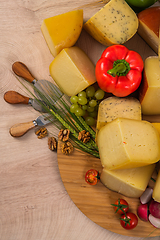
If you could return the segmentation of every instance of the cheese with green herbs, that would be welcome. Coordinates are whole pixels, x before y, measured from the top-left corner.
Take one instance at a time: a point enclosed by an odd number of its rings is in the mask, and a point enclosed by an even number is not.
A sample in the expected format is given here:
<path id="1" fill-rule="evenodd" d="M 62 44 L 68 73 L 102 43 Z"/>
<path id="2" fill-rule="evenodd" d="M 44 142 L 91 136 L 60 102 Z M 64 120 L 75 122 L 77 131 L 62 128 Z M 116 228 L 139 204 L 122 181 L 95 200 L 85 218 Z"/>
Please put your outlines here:
<path id="1" fill-rule="evenodd" d="M 96 82 L 95 71 L 95 66 L 83 50 L 76 46 L 68 48 L 64 48 L 54 59 L 50 65 L 49 70 L 50 70 L 50 74 L 51 76 L 58 86 L 63 93 L 69 96 L 77 95 L 78 93 L 86 88 Z"/>
<path id="2" fill-rule="evenodd" d="M 101 128 L 107 124 L 107 123 L 112 121 L 117 118 L 121 117 L 122 118 L 127 118 L 131 119 L 140 120 L 142 119 L 141 110 L 141 105 L 139 101 L 135 98 L 131 97 L 121 98 L 116 97 L 112 96 L 114 97 L 109 97 L 105 99 L 99 104 L 97 120 L 96 131 L 96 136 Z"/>
<path id="3" fill-rule="evenodd" d="M 146 166 L 137 168 L 125 169 L 115 170 L 111 171 L 105 168 L 103 168 L 100 178 L 102 183 L 108 188 L 113 191 L 115 191 L 128 197 L 132 197 L 136 198 L 140 197 L 145 190 L 151 177 L 155 167 L 155 164 L 153 164 Z M 160 189 L 159 187 L 159 191 L 160 193 Z"/>
<path id="4" fill-rule="evenodd" d="M 99 11 L 88 20 L 83 26 L 86 31 L 96 40 L 104 45 L 121 44 L 125 43 L 127 41 L 137 32 L 138 26 L 138 19 L 135 13 L 125 1 L 126 0 L 111 0 Z"/>
<path id="5" fill-rule="evenodd" d="M 156 181 L 155 185 L 153 189 L 153 191 L 152 198 L 156 201 L 160 203 L 160 169 L 156 180 Z"/>
<path id="6" fill-rule="evenodd" d="M 151 123 L 146 121 L 129 119 L 123 118 L 118 118 L 107 124 L 101 128 L 97 136 L 97 144 L 99 149 L 100 159 L 103 167 L 105 167 L 109 170 L 122 169 L 139 167 L 152 164 L 158 162 L 160 158 L 160 138 L 159 134 L 156 129 Z"/>

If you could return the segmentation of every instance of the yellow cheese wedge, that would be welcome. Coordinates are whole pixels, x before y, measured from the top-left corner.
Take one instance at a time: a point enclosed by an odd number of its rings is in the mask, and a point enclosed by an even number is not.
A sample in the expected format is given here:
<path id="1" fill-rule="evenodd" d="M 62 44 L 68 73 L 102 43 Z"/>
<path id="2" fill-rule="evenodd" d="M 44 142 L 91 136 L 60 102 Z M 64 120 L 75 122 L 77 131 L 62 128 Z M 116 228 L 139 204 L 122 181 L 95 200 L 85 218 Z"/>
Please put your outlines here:
<path id="1" fill-rule="evenodd" d="M 160 122 L 155 122 L 151 124 L 157 129 L 157 130 L 160 136 Z"/>
<path id="2" fill-rule="evenodd" d="M 75 47 L 67 48 L 63 49 L 55 58 L 50 65 L 49 69 L 52 77 L 59 87 L 62 92 L 69 96 L 72 96 L 77 94 L 81 91 L 88 87 L 90 85 L 96 82 L 95 73 L 95 67 L 94 65 L 85 53 L 78 47 L 74 46 Z"/>
<path id="3" fill-rule="evenodd" d="M 156 181 L 155 185 L 153 189 L 153 191 L 152 198 L 156 201 L 160 203 L 160 169 L 156 180 Z"/>
<path id="4" fill-rule="evenodd" d="M 145 115 L 156 115 L 160 114 L 160 71 L 159 60 L 157 56 L 153 56 L 146 59 L 145 58 L 144 67 L 144 72 L 142 84 L 139 93 L 139 98 L 142 108 L 142 113 Z"/>
<path id="5" fill-rule="evenodd" d="M 106 169 L 107 168 L 103 168 L 100 179 L 101 179 L 101 181 L 105 186 L 111 190 L 115 191 L 128 197 L 136 198 L 140 197 L 145 190 L 151 177 L 155 167 L 155 164 L 154 164 L 143 167 L 127 169 L 115 170 L 111 171 Z"/>
<path id="6" fill-rule="evenodd" d="M 43 20 L 41 27 L 41 30 L 43 34 L 49 48 L 51 52 L 54 57 L 64 48 L 73 46 L 76 42 L 77 41 L 82 30 L 83 22 L 83 10 L 81 9 L 79 10 L 71 11 L 66 13 L 49 18 Z"/>
<path id="7" fill-rule="evenodd" d="M 139 167 L 152 164 L 158 162 L 160 158 L 160 137 L 155 127 L 150 123 L 146 121 L 142 121 L 122 118 L 117 118 L 100 129 L 97 138 L 97 145 L 98 145 L 101 162 L 103 167 L 105 167 L 110 170 L 132 168 Z"/>
<path id="8" fill-rule="evenodd" d="M 101 128 L 107 124 L 107 123 L 112 121 L 117 118 L 121 117 L 122 118 L 127 118 L 131 119 L 140 120 L 142 119 L 141 109 L 141 105 L 139 101 L 135 98 L 131 97 L 121 98 L 116 97 L 112 96 L 114 97 L 109 97 L 105 99 L 99 104 L 97 120 L 96 131 L 96 136 Z"/>
<path id="9" fill-rule="evenodd" d="M 135 13 L 124 0 L 111 0 L 99 11 L 88 20 L 83 26 L 86 31 L 96 40 L 104 45 L 108 46 L 114 44 L 122 44 L 129 40 L 137 31 L 138 27 L 138 19 Z"/>

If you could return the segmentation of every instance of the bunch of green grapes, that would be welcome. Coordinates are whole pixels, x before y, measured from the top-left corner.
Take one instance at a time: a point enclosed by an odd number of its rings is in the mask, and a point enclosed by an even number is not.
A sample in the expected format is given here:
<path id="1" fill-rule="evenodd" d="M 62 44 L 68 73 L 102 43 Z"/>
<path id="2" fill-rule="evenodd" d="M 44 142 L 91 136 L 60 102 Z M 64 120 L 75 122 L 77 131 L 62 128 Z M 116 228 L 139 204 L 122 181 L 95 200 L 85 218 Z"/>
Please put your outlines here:
<path id="1" fill-rule="evenodd" d="M 105 93 L 102 89 L 98 88 L 97 91 L 94 86 L 89 86 L 89 87 L 85 89 L 85 90 L 78 93 L 78 95 L 72 96 L 70 99 L 70 100 L 72 104 L 69 110 L 77 116 L 82 116 L 84 117 L 87 124 L 91 126 L 92 126 L 95 124 L 95 120 L 97 116 L 98 110 L 98 106 L 100 102 L 104 97 Z"/>

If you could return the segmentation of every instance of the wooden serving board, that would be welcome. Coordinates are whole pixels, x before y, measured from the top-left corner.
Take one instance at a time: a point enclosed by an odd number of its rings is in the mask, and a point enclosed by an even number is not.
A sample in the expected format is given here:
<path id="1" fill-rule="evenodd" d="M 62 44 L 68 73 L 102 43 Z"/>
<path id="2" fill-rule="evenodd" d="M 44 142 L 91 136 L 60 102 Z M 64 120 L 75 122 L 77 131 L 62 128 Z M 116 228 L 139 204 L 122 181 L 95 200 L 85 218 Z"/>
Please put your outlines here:
<path id="1" fill-rule="evenodd" d="M 101 172 L 102 168 L 101 166 L 100 159 L 93 157 L 78 150 L 74 150 L 74 152 L 70 155 L 66 155 L 62 154 L 61 149 L 61 144 L 59 141 L 58 148 L 58 164 L 61 177 L 64 185 L 70 197 L 78 208 L 91 220 L 100 226 L 108 230 L 122 235 L 138 237 L 151 237 L 160 235 L 160 229 L 157 229 L 148 222 L 144 222 L 139 219 L 138 225 L 135 229 L 131 230 L 126 230 L 121 227 L 119 219 L 119 215 L 114 212 L 114 208 L 111 204 L 115 202 L 118 198 L 122 198 L 128 201 L 130 207 L 130 211 L 136 214 L 138 205 L 140 204 L 139 199 L 135 198 L 127 198 L 122 195 L 107 189 L 100 181 L 97 185 L 93 186 L 90 185 L 85 182 L 85 174 L 88 170 L 93 168 Z"/>

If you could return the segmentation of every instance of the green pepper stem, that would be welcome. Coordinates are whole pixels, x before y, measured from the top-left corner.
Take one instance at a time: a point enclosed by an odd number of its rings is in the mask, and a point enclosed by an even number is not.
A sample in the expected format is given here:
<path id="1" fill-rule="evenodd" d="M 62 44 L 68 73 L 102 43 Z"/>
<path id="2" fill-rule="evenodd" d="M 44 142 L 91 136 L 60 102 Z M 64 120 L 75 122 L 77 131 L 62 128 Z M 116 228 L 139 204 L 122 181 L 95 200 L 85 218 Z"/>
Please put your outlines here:
<path id="1" fill-rule="evenodd" d="M 125 64 L 121 63 L 118 64 L 113 68 L 107 71 L 107 73 L 114 77 L 116 77 L 117 73 L 124 73 L 126 71 L 126 67 Z"/>
<path id="2" fill-rule="evenodd" d="M 113 66 L 113 68 L 108 70 L 107 73 L 114 77 L 119 76 L 125 76 L 130 70 L 130 66 L 128 62 L 124 59 L 122 59 L 114 61 Z"/>

